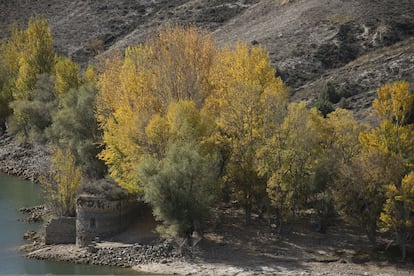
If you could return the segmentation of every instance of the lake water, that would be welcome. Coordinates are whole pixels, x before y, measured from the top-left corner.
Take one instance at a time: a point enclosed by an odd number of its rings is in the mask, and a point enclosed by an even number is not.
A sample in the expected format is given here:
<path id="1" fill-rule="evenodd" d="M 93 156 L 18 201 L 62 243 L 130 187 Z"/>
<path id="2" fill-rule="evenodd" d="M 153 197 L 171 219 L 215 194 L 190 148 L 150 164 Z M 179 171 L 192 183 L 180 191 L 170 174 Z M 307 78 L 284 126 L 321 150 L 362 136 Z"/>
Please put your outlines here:
<path id="1" fill-rule="evenodd" d="M 128 269 L 89 265 L 79 265 L 61 262 L 57 262 L 36 260 L 32 260 L 21 256 L 17 249 L 21 245 L 26 242 L 22 239 L 24 233 L 29 230 L 36 230 L 42 225 L 38 224 L 30 224 L 18 220 L 26 216 L 18 212 L 17 209 L 26 206 L 32 206 L 42 204 L 41 192 L 39 186 L 28 181 L 24 181 L 14 177 L 0 174 L 0 275 L 21 274 L 78 274 L 82 275 L 117 274 L 137 274 L 132 270 Z"/>

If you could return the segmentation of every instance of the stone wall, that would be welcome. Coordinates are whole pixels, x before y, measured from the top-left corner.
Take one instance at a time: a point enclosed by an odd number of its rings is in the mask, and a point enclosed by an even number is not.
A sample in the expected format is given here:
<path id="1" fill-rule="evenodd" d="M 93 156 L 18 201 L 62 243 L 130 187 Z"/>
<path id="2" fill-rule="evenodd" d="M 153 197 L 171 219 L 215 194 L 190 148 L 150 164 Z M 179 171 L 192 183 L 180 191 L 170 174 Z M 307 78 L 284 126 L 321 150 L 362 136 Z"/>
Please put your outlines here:
<path id="1" fill-rule="evenodd" d="M 60 217 L 58 218 L 54 218 L 49 221 L 45 228 L 45 244 L 74 244 L 76 240 L 76 218 L 72 217 Z"/>
<path id="2" fill-rule="evenodd" d="M 79 246 L 85 246 L 91 243 L 96 237 L 103 238 L 109 237 L 119 233 L 127 228 L 131 221 L 131 213 L 134 207 L 136 206 L 133 201 L 127 199 L 111 200 L 91 195 L 80 195 L 77 200 L 76 213 L 77 211 L 76 226 L 76 244 Z"/>

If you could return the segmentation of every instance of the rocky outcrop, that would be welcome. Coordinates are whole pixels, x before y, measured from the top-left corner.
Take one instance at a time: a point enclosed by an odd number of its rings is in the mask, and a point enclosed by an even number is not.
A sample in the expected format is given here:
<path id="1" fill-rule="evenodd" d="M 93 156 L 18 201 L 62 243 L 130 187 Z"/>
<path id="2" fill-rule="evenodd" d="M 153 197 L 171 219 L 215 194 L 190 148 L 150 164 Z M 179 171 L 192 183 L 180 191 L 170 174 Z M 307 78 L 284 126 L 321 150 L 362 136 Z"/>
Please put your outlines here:
<path id="1" fill-rule="evenodd" d="M 37 145 L 32 146 L 24 145 L 19 145 L 14 138 L 7 135 L 2 135 L 0 138 L 0 172 L 12 175 L 19 176 L 20 178 L 36 182 L 38 181 L 40 176 L 45 174 L 49 166 L 50 158 L 48 151 L 47 146 Z"/>

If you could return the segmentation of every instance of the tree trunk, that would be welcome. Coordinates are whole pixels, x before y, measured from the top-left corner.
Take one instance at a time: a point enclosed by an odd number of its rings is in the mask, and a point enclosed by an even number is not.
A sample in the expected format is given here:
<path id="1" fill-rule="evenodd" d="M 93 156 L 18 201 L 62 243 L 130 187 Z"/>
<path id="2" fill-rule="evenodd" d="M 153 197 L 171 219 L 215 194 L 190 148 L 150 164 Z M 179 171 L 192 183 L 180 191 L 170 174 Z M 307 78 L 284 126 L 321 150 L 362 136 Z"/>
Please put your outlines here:
<path id="1" fill-rule="evenodd" d="M 401 261 L 405 261 L 406 257 L 406 245 L 404 236 L 406 235 L 397 233 L 396 235 L 396 239 L 401 251 L 402 256 Z"/>
<path id="2" fill-rule="evenodd" d="M 376 226 L 374 226 L 370 225 L 372 226 L 367 226 L 366 231 L 367 236 L 371 244 L 372 250 L 375 251 L 377 247 L 376 238 Z"/>
<path id="3" fill-rule="evenodd" d="M 250 225 L 251 221 L 251 210 L 252 208 L 250 203 L 246 203 L 245 210 L 245 223 L 246 225 Z"/>

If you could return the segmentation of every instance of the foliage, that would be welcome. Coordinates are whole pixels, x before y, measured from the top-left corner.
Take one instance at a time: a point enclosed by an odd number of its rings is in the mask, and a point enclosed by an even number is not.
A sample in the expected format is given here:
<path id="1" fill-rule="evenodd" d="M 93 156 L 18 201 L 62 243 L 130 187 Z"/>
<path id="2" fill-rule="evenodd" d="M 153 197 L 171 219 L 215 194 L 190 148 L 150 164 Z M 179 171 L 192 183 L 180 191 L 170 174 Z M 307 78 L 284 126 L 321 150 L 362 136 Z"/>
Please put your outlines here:
<path id="1" fill-rule="evenodd" d="M 55 84 L 55 88 L 59 95 L 67 93 L 70 89 L 75 88 L 75 89 L 79 87 L 81 81 L 80 77 L 79 68 L 77 64 L 70 59 L 65 57 L 62 57 L 57 60 L 55 67 L 56 80 Z"/>
<path id="2" fill-rule="evenodd" d="M 280 79 L 275 77 L 275 73 L 270 64 L 267 53 L 263 48 L 259 47 L 248 48 L 245 44 L 240 43 L 233 49 L 227 48 L 222 50 L 218 57 L 219 62 L 215 64 L 211 73 L 211 82 L 213 86 L 213 92 L 206 102 L 205 110 L 217 118 L 217 129 L 216 138 L 222 146 L 230 149 L 226 171 L 225 180 L 233 189 L 246 210 L 246 223 L 249 223 L 251 210 L 255 202 L 261 201 L 265 192 L 265 181 L 256 173 L 255 155 L 257 150 L 267 135 L 269 135 L 285 111 L 287 96 L 286 88 Z"/>
<path id="3" fill-rule="evenodd" d="M 89 64 L 84 74 L 83 81 L 83 83 L 89 85 L 93 85 L 97 84 L 98 80 L 98 76 L 94 66 L 93 66 Z"/>
<path id="4" fill-rule="evenodd" d="M 334 111 L 333 104 L 339 102 L 338 95 L 333 85 L 329 82 L 324 85 L 324 86 L 320 92 L 319 96 L 318 94 L 318 99 L 315 106 L 322 114 L 325 118 L 330 112 Z"/>
<path id="5" fill-rule="evenodd" d="M 11 38 L 2 45 L 0 56 L 3 60 L 3 67 L 7 73 L 2 81 L 1 88 L 2 103 L 4 108 L 2 112 L 4 117 L 9 116 L 10 133 L 17 134 L 22 142 L 32 142 L 38 140 L 44 140 L 43 131 L 50 123 L 50 115 L 55 107 L 54 94 L 54 89 L 50 89 L 51 78 L 46 76 L 50 74 L 53 70 L 55 58 L 52 42 L 52 35 L 46 20 L 38 17 L 32 17 L 29 21 L 27 29 L 24 30 L 14 29 Z M 7 111 L 7 104 L 11 109 Z M 2 118 L 3 122 L 7 118 Z"/>
<path id="6" fill-rule="evenodd" d="M 277 211 L 280 220 L 284 220 L 292 215 L 292 211 L 297 211 L 304 210 L 308 207 L 308 200 L 313 192 L 311 183 L 315 176 L 316 170 L 321 159 L 323 151 L 322 144 L 320 138 L 320 124 L 322 119 L 315 110 L 308 110 L 304 104 L 300 103 L 293 103 L 289 105 L 287 114 L 282 123 L 279 130 L 275 132 L 273 136 L 269 138 L 259 152 L 259 158 L 261 161 L 260 173 L 267 176 L 267 190 L 270 198 Z"/>
<path id="7" fill-rule="evenodd" d="M 384 186 L 399 179 L 403 171 L 402 160 L 395 156 L 387 155 L 380 151 L 363 152 L 353 159 L 350 163 L 341 165 L 340 176 L 334 191 L 336 206 L 341 216 L 347 221 L 364 229 L 373 247 L 376 248 L 377 223 L 386 198 Z"/>
<path id="8" fill-rule="evenodd" d="M 52 121 L 52 115 L 57 109 L 57 101 L 55 97 L 54 84 L 54 77 L 47 74 L 39 75 L 39 76 L 34 89 L 27 92 L 28 99 L 24 100 L 16 100 L 11 102 L 10 105 L 14 111 L 13 115 L 8 119 L 9 127 L 8 132 L 17 136 L 18 140 L 23 143 L 45 142 L 46 138 L 44 134 L 45 129 L 51 125 Z"/>
<path id="9" fill-rule="evenodd" d="M 149 203 L 153 206 L 153 212 L 157 220 L 164 222 L 157 230 L 165 235 L 170 236 L 178 236 L 188 238 L 192 235 L 193 231 L 201 231 L 201 224 L 208 215 L 210 207 L 214 199 L 213 187 L 217 181 L 218 174 L 216 157 L 209 154 L 204 155 L 199 145 L 190 143 L 172 144 L 168 146 L 165 157 L 159 161 L 153 158 L 147 158 L 145 162 L 140 165 L 139 176 L 142 183 L 145 183 L 144 187 L 145 201 Z"/>
<path id="10" fill-rule="evenodd" d="M 362 227 L 366 230 L 370 240 L 374 247 L 378 220 L 390 193 L 385 193 L 390 183 L 401 183 L 403 177 L 411 167 L 413 154 L 412 125 L 405 123 L 413 102 L 413 97 L 409 90 L 408 83 L 400 81 L 393 84 L 387 84 L 378 89 L 377 93 L 378 97 L 373 103 L 373 107 L 379 116 L 381 121 L 378 127 L 373 128 L 369 131 L 362 131 L 359 136 L 362 152 L 348 164 L 344 165 L 341 170 L 341 175 L 337 189 L 337 197 L 336 201 L 339 209 L 344 218 Z"/>
<path id="11" fill-rule="evenodd" d="M 44 190 L 46 195 L 49 199 L 49 204 L 53 206 L 52 210 L 59 216 L 75 216 L 76 212 L 76 197 L 79 184 L 81 180 L 81 172 L 80 168 L 76 166 L 74 157 L 69 150 L 63 149 L 55 148 L 53 152 L 50 171 L 48 176 L 45 176 L 40 179 L 41 185 Z"/>
<path id="12" fill-rule="evenodd" d="M 18 56 L 19 65 L 18 74 L 16 81 L 16 87 L 13 92 L 13 96 L 15 100 L 27 100 L 28 98 L 27 92 L 33 90 L 39 74 L 52 73 L 55 60 L 55 56 L 52 39 L 52 34 L 47 22 L 47 20 L 36 17 L 32 17 L 29 21 L 27 29 L 23 31 L 17 31 L 16 33 L 22 37 L 17 38 L 21 47 L 21 51 Z"/>
<path id="13" fill-rule="evenodd" d="M 8 106 L 13 99 L 12 93 L 15 89 L 15 82 L 18 75 L 19 69 L 19 55 L 23 50 L 24 42 L 23 40 L 24 36 L 22 31 L 14 27 L 11 36 L 8 40 L 4 40 L 0 45 L 0 120 L 1 128 L 5 130 L 6 126 L 5 123 L 8 117 L 12 114 L 12 109 Z"/>
<path id="14" fill-rule="evenodd" d="M 96 157 L 101 150 L 100 144 L 102 133 L 98 126 L 95 116 L 95 104 L 97 91 L 96 87 L 89 85 L 85 85 L 76 89 L 72 89 L 60 96 L 60 109 L 52 115 L 52 123 L 50 127 L 46 132 L 49 140 L 59 147 L 67 146 L 76 161 L 76 165 L 80 167 L 84 176 L 91 178 L 99 178 L 105 176 L 106 168 L 103 162 Z"/>
<path id="15" fill-rule="evenodd" d="M 381 230 L 390 232 L 395 236 L 396 240 L 402 251 L 402 259 L 406 259 L 406 243 L 414 237 L 414 172 L 412 172 L 404 177 L 400 185 L 391 184 L 387 186 L 386 193 L 387 199 L 380 217 L 381 223 Z"/>
<path id="16" fill-rule="evenodd" d="M 414 96 L 409 90 L 408 82 L 400 81 L 393 84 L 387 84 L 381 87 L 377 92 L 378 98 L 373 103 L 373 107 L 379 116 L 381 120 L 380 126 L 372 129 L 370 133 L 363 133 L 360 138 L 363 145 L 370 148 L 375 148 L 390 154 L 396 154 L 402 157 L 408 163 L 413 161 L 414 145 L 411 138 L 412 137 L 413 125 L 406 123 L 413 104 Z"/>
<path id="17" fill-rule="evenodd" d="M 142 45 L 128 48 L 125 53 L 125 58 L 115 57 L 108 61 L 99 81 L 100 89 L 97 101 L 97 118 L 104 133 L 103 138 L 105 147 L 100 156 L 108 166 L 111 177 L 131 192 L 138 192 L 141 186 L 135 177 L 137 166 L 148 151 L 146 129 L 152 117 L 157 114 L 162 115 L 166 113 L 170 103 L 177 101 L 190 100 L 194 101 L 198 109 L 209 94 L 208 74 L 215 55 L 216 47 L 207 33 L 199 32 L 193 28 L 166 27 L 150 38 Z"/>

